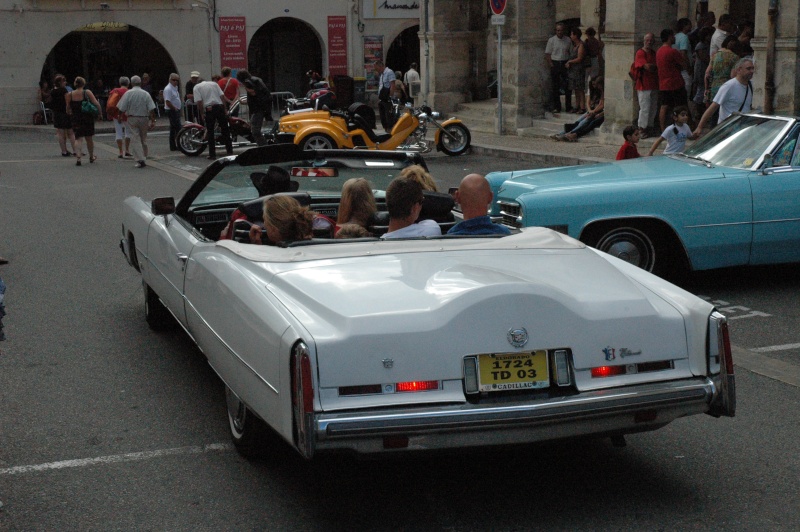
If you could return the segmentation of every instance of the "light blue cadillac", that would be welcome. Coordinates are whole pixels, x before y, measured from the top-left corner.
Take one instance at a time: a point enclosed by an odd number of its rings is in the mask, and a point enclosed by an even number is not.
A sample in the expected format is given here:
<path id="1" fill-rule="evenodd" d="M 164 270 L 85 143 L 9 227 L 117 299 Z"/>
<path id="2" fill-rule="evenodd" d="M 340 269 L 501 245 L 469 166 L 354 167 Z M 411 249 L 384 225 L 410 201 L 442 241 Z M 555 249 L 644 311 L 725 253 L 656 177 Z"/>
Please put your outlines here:
<path id="1" fill-rule="evenodd" d="M 774 116 L 736 114 L 680 154 L 552 169 L 492 173 L 488 175 L 496 199 L 491 215 L 511 227 L 544 226 L 569 235 L 589 245 L 657 274 L 669 276 L 689 269 L 698 270 L 740 265 L 765 264 L 800 261 L 800 152 L 797 146 L 800 119 Z"/>

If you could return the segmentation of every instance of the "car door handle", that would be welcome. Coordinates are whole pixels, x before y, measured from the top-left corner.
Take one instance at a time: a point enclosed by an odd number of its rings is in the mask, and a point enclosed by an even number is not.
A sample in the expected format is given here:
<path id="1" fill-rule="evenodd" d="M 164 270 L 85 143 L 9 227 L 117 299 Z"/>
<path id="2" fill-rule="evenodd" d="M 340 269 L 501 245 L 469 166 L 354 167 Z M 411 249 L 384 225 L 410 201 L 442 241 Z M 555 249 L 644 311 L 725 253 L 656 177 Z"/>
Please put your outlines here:
<path id="1" fill-rule="evenodd" d="M 177 258 L 184 263 L 186 263 L 188 259 L 188 255 L 181 253 L 176 253 Z"/>

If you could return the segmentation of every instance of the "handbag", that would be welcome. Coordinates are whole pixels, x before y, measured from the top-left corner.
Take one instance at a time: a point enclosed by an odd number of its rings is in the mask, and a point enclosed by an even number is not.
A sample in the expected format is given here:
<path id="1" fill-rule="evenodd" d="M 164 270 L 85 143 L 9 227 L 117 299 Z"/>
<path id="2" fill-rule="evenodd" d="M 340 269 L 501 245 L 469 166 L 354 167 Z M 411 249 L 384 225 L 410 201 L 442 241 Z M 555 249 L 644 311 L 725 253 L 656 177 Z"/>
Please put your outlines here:
<path id="1" fill-rule="evenodd" d="M 91 101 L 87 100 L 85 96 L 85 90 L 84 93 L 84 98 L 81 104 L 81 111 L 84 113 L 89 114 L 96 117 L 99 113 L 98 107 L 94 105 Z"/>

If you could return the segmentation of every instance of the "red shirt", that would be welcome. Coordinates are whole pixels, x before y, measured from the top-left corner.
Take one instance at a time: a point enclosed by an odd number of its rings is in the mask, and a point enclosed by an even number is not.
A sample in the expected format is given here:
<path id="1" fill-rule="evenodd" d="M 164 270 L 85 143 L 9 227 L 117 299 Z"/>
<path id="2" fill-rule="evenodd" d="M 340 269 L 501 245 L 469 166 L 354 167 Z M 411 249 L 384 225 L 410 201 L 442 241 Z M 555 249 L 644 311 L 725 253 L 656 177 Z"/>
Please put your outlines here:
<path id="1" fill-rule="evenodd" d="M 643 68 L 645 64 L 656 64 L 656 53 L 652 50 L 647 50 L 640 48 L 636 53 L 634 66 L 638 69 L 640 73 L 636 81 L 635 90 L 659 90 L 659 79 L 657 71 L 649 71 Z"/>
<path id="2" fill-rule="evenodd" d="M 640 157 L 637 147 L 631 142 L 626 140 L 624 144 L 620 148 L 616 156 L 616 160 L 620 160 L 638 158 Z"/>
<path id="3" fill-rule="evenodd" d="M 239 83 L 237 79 L 232 77 L 228 78 L 223 78 L 218 80 L 218 84 L 223 91 L 225 97 L 232 101 L 233 101 L 238 97 L 239 87 Z"/>
<path id="4" fill-rule="evenodd" d="M 684 87 L 684 82 L 681 74 L 684 64 L 684 57 L 682 53 L 668 45 L 662 45 L 656 53 L 656 62 L 658 70 L 659 90 L 664 91 L 673 91 Z"/>

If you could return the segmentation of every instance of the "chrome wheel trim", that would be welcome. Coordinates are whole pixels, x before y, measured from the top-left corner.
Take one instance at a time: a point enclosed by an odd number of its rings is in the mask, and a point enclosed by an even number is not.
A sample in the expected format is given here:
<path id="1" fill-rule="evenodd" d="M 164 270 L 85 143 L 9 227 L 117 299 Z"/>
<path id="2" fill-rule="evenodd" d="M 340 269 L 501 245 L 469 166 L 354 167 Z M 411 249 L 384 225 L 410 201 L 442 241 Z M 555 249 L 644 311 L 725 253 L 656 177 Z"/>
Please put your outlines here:
<path id="1" fill-rule="evenodd" d="M 313 135 L 304 140 L 304 149 L 307 150 L 330 149 L 334 148 L 330 140 L 323 136 L 319 135 Z"/>
<path id="2" fill-rule="evenodd" d="M 445 131 L 441 135 L 443 145 L 451 152 L 459 152 L 465 149 L 467 142 L 467 137 L 463 129 L 457 126 L 445 127 Z M 451 134 L 455 139 L 451 138 Z"/>
<path id="3" fill-rule="evenodd" d="M 624 227 L 611 230 L 598 240 L 596 248 L 601 251 L 648 271 L 652 271 L 655 263 L 655 247 L 649 236 L 640 230 L 629 227 Z"/>

